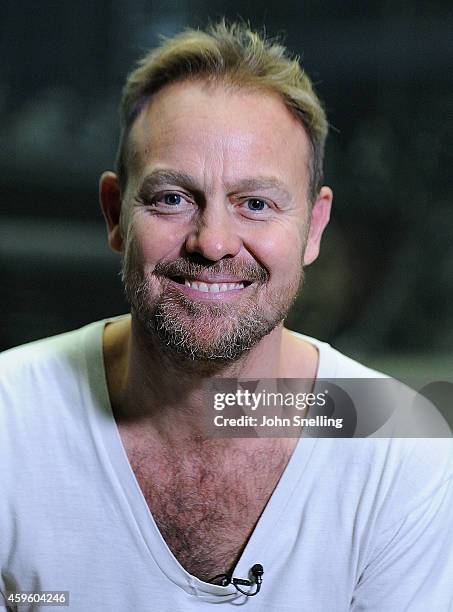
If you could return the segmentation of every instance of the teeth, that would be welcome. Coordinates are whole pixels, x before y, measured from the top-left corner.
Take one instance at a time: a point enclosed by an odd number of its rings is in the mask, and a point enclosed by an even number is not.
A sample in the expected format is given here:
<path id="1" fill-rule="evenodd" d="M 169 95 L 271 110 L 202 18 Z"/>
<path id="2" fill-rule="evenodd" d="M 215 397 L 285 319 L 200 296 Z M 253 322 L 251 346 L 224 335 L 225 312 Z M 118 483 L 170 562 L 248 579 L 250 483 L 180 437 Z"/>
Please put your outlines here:
<path id="1" fill-rule="evenodd" d="M 207 283 L 194 281 L 185 279 L 185 286 L 190 287 L 199 291 L 204 292 L 210 292 L 214 293 L 223 292 L 230 290 L 237 289 L 244 289 L 244 282 L 234 283 Z"/>

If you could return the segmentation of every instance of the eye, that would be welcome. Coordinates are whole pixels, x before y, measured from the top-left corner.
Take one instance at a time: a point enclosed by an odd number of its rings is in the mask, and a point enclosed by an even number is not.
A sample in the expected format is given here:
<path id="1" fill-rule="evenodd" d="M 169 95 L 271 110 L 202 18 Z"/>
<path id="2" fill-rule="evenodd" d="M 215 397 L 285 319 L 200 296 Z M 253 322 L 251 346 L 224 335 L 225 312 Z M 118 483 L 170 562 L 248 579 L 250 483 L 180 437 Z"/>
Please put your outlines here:
<path id="1" fill-rule="evenodd" d="M 264 200 L 256 198 L 250 198 L 245 201 L 247 207 L 250 211 L 257 212 L 263 211 L 268 205 Z"/>
<path id="2" fill-rule="evenodd" d="M 149 204 L 153 207 L 163 212 L 167 211 L 168 213 L 172 208 L 175 212 L 188 210 L 193 204 L 188 197 L 177 192 L 162 192 L 157 194 L 149 200 Z"/>
<path id="3" fill-rule="evenodd" d="M 181 204 L 182 200 L 182 196 L 176 193 L 168 193 L 163 195 L 160 199 L 161 200 L 166 204 L 168 205 L 172 205 L 172 206 Z"/>

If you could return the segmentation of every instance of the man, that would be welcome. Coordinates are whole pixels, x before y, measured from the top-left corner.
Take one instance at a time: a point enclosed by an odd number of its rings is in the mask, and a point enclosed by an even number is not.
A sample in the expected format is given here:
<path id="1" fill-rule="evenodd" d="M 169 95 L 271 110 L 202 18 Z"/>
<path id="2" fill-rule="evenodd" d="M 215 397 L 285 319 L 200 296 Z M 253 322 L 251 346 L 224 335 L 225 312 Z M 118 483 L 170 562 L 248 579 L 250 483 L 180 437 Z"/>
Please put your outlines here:
<path id="1" fill-rule="evenodd" d="M 146 56 L 128 79 L 122 101 L 123 132 L 118 159 L 118 173 L 105 172 L 100 179 L 100 198 L 110 246 L 122 256 L 122 276 L 132 315 L 94 323 L 85 328 L 6 352 L 2 363 L 0 453 L 3 500 L 0 509 L 0 588 L 6 600 L 11 592 L 69 591 L 69 608 L 76 611 L 186 611 L 224 608 L 271 611 L 404 610 L 452 610 L 451 484 L 452 460 L 450 440 L 326 439 L 283 437 L 210 437 L 205 430 L 204 385 L 218 378 L 276 379 L 363 378 L 377 376 L 320 341 L 291 332 L 282 325 L 302 283 L 304 267 L 316 259 L 332 203 L 332 191 L 322 184 L 322 161 L 327 125 L 323 109 L 298 61 L 289 59 L 285 50 L 241 26 L 226 27 L 223 22 L 204 32 L 186 30 Z"/>

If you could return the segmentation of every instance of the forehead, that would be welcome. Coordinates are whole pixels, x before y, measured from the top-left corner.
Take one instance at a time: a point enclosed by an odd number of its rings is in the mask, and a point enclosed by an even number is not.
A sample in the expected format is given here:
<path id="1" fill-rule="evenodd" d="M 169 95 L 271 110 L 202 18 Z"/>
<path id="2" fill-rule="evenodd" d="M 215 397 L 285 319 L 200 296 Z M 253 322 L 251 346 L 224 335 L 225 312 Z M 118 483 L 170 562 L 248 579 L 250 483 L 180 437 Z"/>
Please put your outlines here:
<path id="1" fill-rule="evenodd" d="M 309 140 L 303 127 L 277 94 L 263 90 L 235 89 L 222 85 L 195 81 L 188 81 L 164 86 L 143 109 L 132 126 L 129 139 L 129 172 L 140 176 L 156 166 L 165 166 L 187 172 L 196 176 L 204 173 L 212 178 L 220 174 L 229 180 L 241 173 L 250 176 L 259 171 L 260 175 L 268 173 L 286 180 L 308 181 Z"/>

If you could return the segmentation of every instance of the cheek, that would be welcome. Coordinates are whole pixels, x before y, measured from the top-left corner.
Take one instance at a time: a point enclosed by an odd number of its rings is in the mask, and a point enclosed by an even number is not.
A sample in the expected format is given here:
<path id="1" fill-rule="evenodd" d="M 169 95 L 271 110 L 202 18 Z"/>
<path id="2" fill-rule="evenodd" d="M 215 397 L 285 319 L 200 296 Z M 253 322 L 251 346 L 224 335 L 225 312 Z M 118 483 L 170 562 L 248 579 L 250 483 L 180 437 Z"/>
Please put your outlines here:
<path id="1" fill-rule="evenodd" d="M 156 218 L 148 218 L 145 223 L 135 224 L 134 229 L 134 240 L 141 254 L 145 264 L 152 267 L 162 260 L 179 257 L 181 246 L 184 242 L 184 232 L 174 224 L 171 224 Z"/>
<path id="2" fill-rule="evenodd" d="M 303 235 L 295 223 L 293 226 L 276 225 L 261 232 L 256 241 L 253 249 L 253 253 L 258 260 L 265 265 L 272 277 L 278 277 L 282 282 L 293 276 L 301 268 L 302 257 Z"/>

